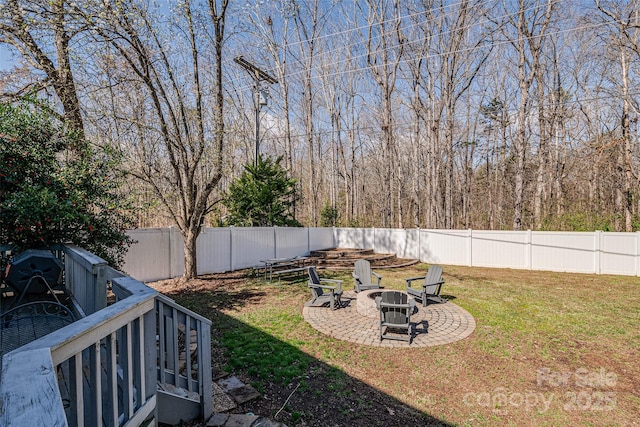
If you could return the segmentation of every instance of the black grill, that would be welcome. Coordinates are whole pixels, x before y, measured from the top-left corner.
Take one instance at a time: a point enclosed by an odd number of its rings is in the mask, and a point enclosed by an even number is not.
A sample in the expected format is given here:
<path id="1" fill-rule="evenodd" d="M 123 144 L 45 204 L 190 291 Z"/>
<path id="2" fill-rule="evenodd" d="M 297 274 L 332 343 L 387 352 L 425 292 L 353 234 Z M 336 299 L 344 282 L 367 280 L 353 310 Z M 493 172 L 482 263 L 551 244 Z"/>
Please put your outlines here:
<path id="1" fill-rule="evenodd" d="M 38 250 L 30 249 L 14 257 L 9 264 L 6 279 L 6 283 L 17 292 L 21 294 L 25 293 L 30 294 L 41 294 L 46 292 L 57 285 L 60 280 L 62 269 L 62 263 L 49 250 Z"/>

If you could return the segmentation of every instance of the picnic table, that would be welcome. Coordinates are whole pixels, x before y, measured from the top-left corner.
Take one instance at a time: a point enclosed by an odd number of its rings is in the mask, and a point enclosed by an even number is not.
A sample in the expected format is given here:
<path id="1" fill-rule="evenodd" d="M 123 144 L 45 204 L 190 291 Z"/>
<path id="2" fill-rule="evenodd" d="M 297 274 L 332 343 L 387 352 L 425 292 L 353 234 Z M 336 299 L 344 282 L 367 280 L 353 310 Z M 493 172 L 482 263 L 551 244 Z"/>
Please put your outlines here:
<path id="1" fill-rule="evenodd" d="M 273 281 L 273 276 L 277 276 L 280 282 L 280 277 L 284 275 L 297 274 L 304 272 L 307 268 L 305 265 L 308 257 L 304 256 L 298 256 L 291 258 L 276 258 L 263 260 L 259 261 L 264 264 L 264 280 L 267 281 L 267 272 L 269 282 Z"/>

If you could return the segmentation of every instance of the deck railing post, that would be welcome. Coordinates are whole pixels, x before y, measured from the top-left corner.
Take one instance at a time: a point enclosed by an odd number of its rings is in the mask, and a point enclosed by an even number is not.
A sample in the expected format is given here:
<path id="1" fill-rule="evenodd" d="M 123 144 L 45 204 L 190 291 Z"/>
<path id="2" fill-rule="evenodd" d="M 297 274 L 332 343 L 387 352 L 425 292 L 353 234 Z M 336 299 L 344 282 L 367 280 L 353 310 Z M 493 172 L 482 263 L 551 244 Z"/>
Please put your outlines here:
<path id="1" fill-rule="evenodd" d="M 4 356 L 3 362 L 2 383 L 0 387 L 2 408 L 0 412 L 0 425 L 4 426 L 21 425 L 46 426 L 66 426 L 67 422 L 61 396 L 57 383 L 57 371 L 48 348 L 38 348 L 23 352 L 15 351 Z"/>
<path id="2" fill-rule="evenodd" d="M 107 262 L 101 258 L 81 248 L 70 245 L 64 247 L 65 273 L 65 285 L 79 305 L 83 315 L 90 315 L 106 307 L 107 299 L 107 271 L 109 268 Z"/>
<path id="3" fill-rule="evenodd" d="M 199 393 L 201 397 L 201 403 L 203 411 L 202 415 L 204 420 L 208 420 L 212 416 L 213 411 L 212 379 L 210 369 L 205 369 L 205 366 L 210 366 L 211 356 L 210 335 L 211 337 L 210 324 L 201 321 L 198 339 L 198 364 L 199 362 L 198 372 L 200 387 Z M 206 337 L 210 337 L 207 341 Z"/>

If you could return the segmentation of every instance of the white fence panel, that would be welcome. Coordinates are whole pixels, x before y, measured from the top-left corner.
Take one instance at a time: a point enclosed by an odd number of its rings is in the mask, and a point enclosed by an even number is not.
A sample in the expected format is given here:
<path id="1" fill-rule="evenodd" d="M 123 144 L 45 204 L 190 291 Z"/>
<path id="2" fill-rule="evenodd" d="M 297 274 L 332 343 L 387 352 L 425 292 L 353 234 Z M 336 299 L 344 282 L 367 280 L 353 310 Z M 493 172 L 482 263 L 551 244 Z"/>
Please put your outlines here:
<path id="1" fill-rule="evenodd" d="M 137 241 L 129 249 L 126 255 L 123 270 L 130 276 L 142 281 L 148 281 L 165 279 L 171 277 L 171 262 L 170 229 L 155 229 L 145 229 L 133 230 L 126 232 L 130 237 Z"/>
<path id="2" fill-rule="evenodd" d="M 239 228 L 231 228 L 232 249 L 232 270 L 247 268 L 261 265 L 260 260 L 275 258 L 276 257 L 274 228 L 270 227 L 265 227 Z"/>
<path id="3" fill-rule="evenodd" d="M 373 229 L 375 242 L 372 247 L 376 253 L 392 253 L 401 258 L 418 258 L 418 243 L 419 235 L 417 229 L 395 229 L 377 228 Z"/>
<path id="4" fill-rule="evenodd" d="M 476 266 L 506 268 L 525 269 L 529 268 L 529 247 L 528 242 L 530 233 L 526 231 L 479 231 L 473 230 L 472 233 L 471 265 Z"/>
<path id="5" fill-rule="evenodd" d="M 170 227 L 169 230 L 171 260 L 171 264 L 170 277 L 178 277 L 184 275 L 184 240 L 182 236 L 178 230 L 174 227 Z"/>
<path id="6" fill-rule="evenodd" d="M 640 233 L 598 233 L 600 236 L 600 273 L 604 274 L 625 275 L 637 275 L 640 273 L 637 261 L 639 256 Z"/>
<path id="7" fill-rule="evenodd" d="M 597 273 L 595 237 L 596 233 L 588 232 L 533 232 L 531 246 L 531 269 L 535 270 L 568 272 L 589 273 Z"/>
<path id="8" fill-rule="evenodd" d="M 358 228 L 335 228 L 335 237 L 336 247 L 345 248 L 371 248 L 374 246 L 367 246 L 367 242 L 365 236 L 364 229 Z"/>
<path id="9" fill-rule="evenodd" d="M 315 228 L 313 227 L 308 229 L 309 231 L 309 251 L 327 249 L 336 247 L 336 244 L 334 242 L 334 228 Z"/>
<path id="10" fill-rule="evenodd" d="M 373 231 L 373 245 L 366 249 L 373 249 L 377 253 L 388 253 L 393 252 L 394 242 L 396 239 L 398 230 L 385 228 L 374 228 Z"/>
<path id="11" fill-rule="evenodd" d="M 362 232 L 362 237 L 363 245 L 359 247 L 357 246 L 352 248 L 370 249 L 374 249 L 375 245 L 375 239 L 377 228 L 360 228 L 361 234 Z"/>
<path id="12" fill-rule="evenodd" d="M 232 269 L 231 246 L 231 230 L 228 228 L 205 228 L 198 238 L 197 243 L 197 258 L 198 274 L 205 274 L 229 271 Z"/>
<path id="13" fill-rule="evenodd" d="M 414 229 L 406 229 L 406 242 L 404 245 L 404 251 L 401 253 L 396 254 L 402 258 L 419 259 L 420 253 L 420 230 L 416 228 Z"/>
<path id="14" fill-rule="evenodd" d="M 303 255 L 308 255 L 309 251 L 308 239 L 309 237 L 307 228 L 295 227 L 277 227 L 273 229 L 275 233 L 276 251 L 276 258 L 291 258 Z"/>
<path id="15" fill-rule="evenodd" d="M 469 232 L 466 230 L 421 230 L 420 235 L 420 260 L 424 262 L 455 265 L 469 265 L 470 261 L 470 249 Z"/>

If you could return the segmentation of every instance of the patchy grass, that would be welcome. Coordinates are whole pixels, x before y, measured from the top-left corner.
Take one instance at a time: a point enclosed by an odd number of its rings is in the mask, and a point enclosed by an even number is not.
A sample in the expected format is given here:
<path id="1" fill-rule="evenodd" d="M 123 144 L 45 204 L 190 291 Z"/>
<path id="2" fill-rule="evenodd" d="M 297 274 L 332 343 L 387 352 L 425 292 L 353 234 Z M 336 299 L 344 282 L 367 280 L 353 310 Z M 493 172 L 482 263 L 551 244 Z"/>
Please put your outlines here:
<path id="1" fill-rule="evenodd" d="M 445 283 L 442 293 L 476 317 L 477 329 L 469 338 L 449 345 L 430 348 L 400 349 L 372 348 L 336 340 L 312 329 L 302 318 L 302 306 L 309 296 L 306 283 L 270 284 L 237 273 L 204 277 L 182 287 L 171 280 L 154 285 L 188 308 L 213 319 L 214 363 L 252 382 L 266 396 L 241 409 L 272 417 L 282 408 L 277 419 L 292 425 L 403 425 L 407 422 L 425 424 L 480 425 L 637 425 L 640 403 L 640 278 L 444 266 Z M 426 274 L 426 264 L 381 272 L 385 288 L 404 289 L 404 278 Z M 322 273 L 323 277 L 344 278 L 344 289 L 352 287 L 349 272 L 340 274 Z"/>

